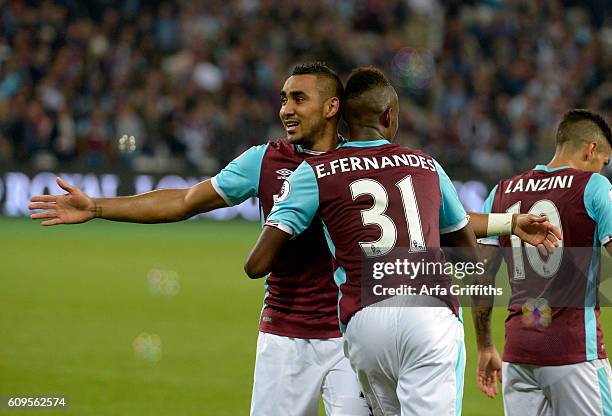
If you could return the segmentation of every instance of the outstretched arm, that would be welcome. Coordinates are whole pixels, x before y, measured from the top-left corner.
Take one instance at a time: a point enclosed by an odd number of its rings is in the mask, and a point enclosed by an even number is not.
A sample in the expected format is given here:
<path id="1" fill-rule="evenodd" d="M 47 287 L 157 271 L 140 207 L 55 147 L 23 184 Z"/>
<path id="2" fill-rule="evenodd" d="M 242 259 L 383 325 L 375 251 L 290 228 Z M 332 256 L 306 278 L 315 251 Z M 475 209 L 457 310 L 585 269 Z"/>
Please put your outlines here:
<path id="1" fill-rule="evenodd" d="M 157 190 L 133 196 L 110 198 L 92 198 L 73 185 L 67 183 L 58 177 L 57 184 L 66 191 L 66 195 L 40 195 L 32 197 L 29 209 L 34 210 L 43 209 L 43 212 L 31 214 L 31 219 L 45 219 L 41 225 L 48 226 L 62 224 L 76 224 L 85 222 L 95 218 L 101 218 L 116 221 L 144 223 L 158 223 L 178 221 L 186 219 L 196 214 L 227 206 L 226 201 L 214 190 L 210 179 L 199 183 L 190 188 Z"/>
<path id="2" fill-rule="evenodd" d="M 80 190 L 58 178 L 57 183 L 68 194 L 55 196 L 41 195 L 33 197 L 29 206 L 32 210 L 39 209 L 46 210 L 40 213 L 32 214 L 32 219 L 47 219 L 41 224 L 46 226 L 60 224 L 75 224 L 85 222 L 94 218 L 100 218 L 117 221 L 145 223 L 158 223 L 184 220 L 196 214 L 239 203 L 258 193 L 259 178 L 262 160 L 268 145 L 253 146 L 231 162 L 213 178 L 206 180 L 186 189 L 172 189 L 158 190 L 132 196 L 113 198 L 91 198 Z"/>

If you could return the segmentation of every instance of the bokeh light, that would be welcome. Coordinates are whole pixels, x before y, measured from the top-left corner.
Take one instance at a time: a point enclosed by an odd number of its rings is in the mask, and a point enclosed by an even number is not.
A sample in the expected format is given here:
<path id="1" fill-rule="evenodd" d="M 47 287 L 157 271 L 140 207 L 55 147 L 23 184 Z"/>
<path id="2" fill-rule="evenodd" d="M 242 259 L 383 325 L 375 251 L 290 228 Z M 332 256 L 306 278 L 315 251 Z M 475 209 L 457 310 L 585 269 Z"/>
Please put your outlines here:
<path id="1" fill-rule="evenodd" d="M 399 50 L 395 55 L 391 63 L 391 69 L 392 73 L 399 85 L 411 91 L 419 92 L 429 88 L 434 78 L 436 68 L 434 55 L 429 49 L 423 48 L 414 48 L 406 47 Z"/>
<path id="2" fill-rule="evenodd" d="M 523 318 L 522 316 L 522 321 L 525 326 L 529 328 L 545 328 L 551 325 L 552 317 L 552 311 L 546 299 L 542 298 L 536 298 L 538 299 L 529 298 L 522 307 Z"/>
<path id="3" fill-rule="evenodd" d="M 136 140 L 134 136 L 129 136 L 129 138 L 127 134 L 124 134 L 119 140 L 119 151 L 123 153 L 131 153 L 135 151 L 136 149 Z"/>
<path id="4" fill-rule="evenodd" d="M 142 333 L 134 339 L 132 344 L 135 355 L 138 360 L 144 361 L 150 364 L 155 364 L 162 360 L 162 346 L 160 337 L 156 334 Z"/>
<path id="5" fill-rule="evenodd" d="M 180 292 L 180 285 L 179 276 L 177 272 L 173 270 L 165 270 L 163 269 L 153 268 L 148 271 L 147 276 L 148 290 L 151 295 L 169 297 L 174 297 Z"/>

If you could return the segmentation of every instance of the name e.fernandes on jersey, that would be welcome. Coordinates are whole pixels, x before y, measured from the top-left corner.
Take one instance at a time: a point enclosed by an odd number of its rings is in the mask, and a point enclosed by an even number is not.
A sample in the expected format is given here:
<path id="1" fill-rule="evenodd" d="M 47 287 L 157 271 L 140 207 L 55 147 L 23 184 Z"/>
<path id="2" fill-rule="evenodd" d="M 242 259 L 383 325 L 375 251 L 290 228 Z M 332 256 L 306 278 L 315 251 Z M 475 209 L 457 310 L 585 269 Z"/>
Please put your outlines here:
<path id="1" fill-rule="evenodd" d="M 432 171 L 437 171 L 433 160 L 422 155 L 408 154 L 398 154 L 389 156 L 354 156 L 341 158 L 315 165 L 314 169 L 318 178 L 333 175 L 339 172 L 361 171 L 385 169 L 391 167 L 398 167 L 405 166 L 424 169 Z"/>

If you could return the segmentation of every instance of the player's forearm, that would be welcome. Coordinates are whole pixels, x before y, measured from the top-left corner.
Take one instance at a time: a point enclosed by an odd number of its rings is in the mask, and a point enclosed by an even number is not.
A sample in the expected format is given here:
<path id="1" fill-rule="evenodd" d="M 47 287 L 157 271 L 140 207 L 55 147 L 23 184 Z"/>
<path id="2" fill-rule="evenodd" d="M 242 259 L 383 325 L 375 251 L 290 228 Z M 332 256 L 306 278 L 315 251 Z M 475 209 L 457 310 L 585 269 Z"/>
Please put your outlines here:
<path id="1" fill-rule="evenodd" d="M 472 227 L 477 238 L 481 238 L 486 237 L 486 233 L 488 220 L 488 216 L 485 214 L 470 212 L 468 212 L 469 218 L 469 222 Z"/>
<path id="2" fill-rule="evenodd" d="M 452 262 L 468 262 L 474 264 L 478 263 L 480 260 L 480 255 L 475 235 L 470 224 L 468 224 L 460 230 L 441 235 L 441 245 L 448 248 L 445 252 L 448 259 Z M 458 247 L 455 251 L 451 247 Z"/>
<path id="3" fill-rule="evenodd" d="M 262 277 L 270 273 L 275 259 L 277 255 L 289 240 L 291 236 L 277 228 L 270 226 L 265 226 L 257 241 L 248 256 L 245 262 L 244 269 L 248 276 L 253 279 Z"/>
<path id="4" fill-rule="evenodd" d="M 163 189 L 132 196 L 109 198 L 97 198 L 93 199 L 95 206 L 93 212 L 95 218 L 100 218 L 114 221 L 144 223 L 158 223 L 178 221 L 189 218 L 190 214 L 185 203 L 185 199 L 188 189 Z"/>
<path id="5" fill-rule="evenodd" d="M 473 305 L 472 308 L 472 314 L 474 325 L 478 349 L 483 349 L 492 347 L 494 345 L 492 337 L 491 325 L 492 317 L 492 307 Z"/>
<path id="6" fill-rule="evenodd" d="M 472 313 L 474 324 L 478 348 L 483 349 L 494 346 L 492 338 L 491 322 L 494 303 L 494 295 L 472 295 Z M 499 247 L 495 246 L 480 245 L 480 250 L 485 266 L 484 273 L 474 275 L 473 283 L 476 285 L 495 287 L 495 277 L 501 264 L 502 256 Z"/>
<path id="7" fill-rule="evenodd" d="M 472 313 L 478 349 L 488 348 L 493 346 L 491 331 L 491 325 L 492 309 L 494 301 L 493 295 L 472 295 Z M 484 274 L 474 276 L 473 284 L 486 287 L 494 287 L 494 279 L 488 270 Z"/>
<path id="8" fill-rule="evenodd" d="M 93 200 L 95 204 L 94 211 L 94 217 L 117 221 L 145 223 L 158 223 L 171 222 L 183 220 L 197 214 L 228 206 L 226 201 L 215 190 L 209 178 L 187 189 L 171 189 L 157 190 L 133 196 L 113 198 L 98 198 Z"/>

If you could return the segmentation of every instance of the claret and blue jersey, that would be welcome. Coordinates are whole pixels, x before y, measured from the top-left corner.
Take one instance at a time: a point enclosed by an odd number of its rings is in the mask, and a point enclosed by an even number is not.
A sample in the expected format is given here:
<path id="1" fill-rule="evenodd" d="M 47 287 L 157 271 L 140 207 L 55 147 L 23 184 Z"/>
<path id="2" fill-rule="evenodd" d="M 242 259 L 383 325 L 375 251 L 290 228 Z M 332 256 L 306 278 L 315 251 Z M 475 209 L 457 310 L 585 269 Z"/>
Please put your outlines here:
<path id="1" fill-rule="evenodd" d="M 508 267 L 512 294 L 509 304 L 509 315 L 506 321 L 506 342 L 504 350 L 504 361 L 522 364 L 545 365 L 565 365 L 606 357 L 602 332 L 599 324 L 598 289 L 599 285 L 601 245 L 610 242 L 612 238 L 612 186 L 607 178 L 599 174 L 577 170 L 566 166 L 552 169 L 539 164 L 532 170 L 501 181 L 492 191 L 484 204 L 483 210 L 488 213 L 519 213 L 546 214 L 552 223 L 559 227 L 563 234 L 563 248 L 556 250 L 555 254 L 545 259 L 527 253 L 517 237 L 505 237 L 482 239 L 480 243 L 511 248 L 503 251 Z M 550 305 L 539 308 L 536 315 L 530 312 L 529 300 L 538 298 L 545 299 Z M 554 299 L 560 299 L 569 303 L 560 303 Z"/>
<path id="2" fill-rule="evenodd" d="M 295 236 L 301 235 L 315 222 L 322 221 L 329 248 L 337 263 L 333 278 L 339 289 L 339 316 L 342 326 L 346 325 L 351 316 L 364 306 L 360 294 L 361 265 L 364 258 L 383 255 L 396 247 L 405 247 L 411 250 L 423 250 L 429 247 L 440 247 L 440 234 L 456 231 L 466 226 L 468 219 L 452 183 L 440 165 L 428 155 L 418 151 L 402 148 L 385 140 L 345 142 L 336 151 L 306 159 L 290 177 L 267 220 L 266 225 L 274 226 Z"/>
<path id="3" fill-rule="evenodd" d="M 333 269 L 331 256 L 326 248 L 326 244 L 321 225 L 315 221 L 301 236 L 289 242 L 275 260 L 270 274 L 266 280 L 266 292 L 260 322 L 260 331 L 282 336 L 309 339 L 323 339 L 339 337 L 340 333 L 336 311 L 337 290 L 332 279 Z M 262 221 L 267 217 L 273 206 L 275 198 L 280 197 L 282 184 L 305 159 L 318 154 L 293 145 L 284 138 L 263 145 L 252 147 L 221 170 L 211 181 L 218 194 L 223 197 L 229 206 L 238 204 L 251 197 L 259 197 Z"/>

